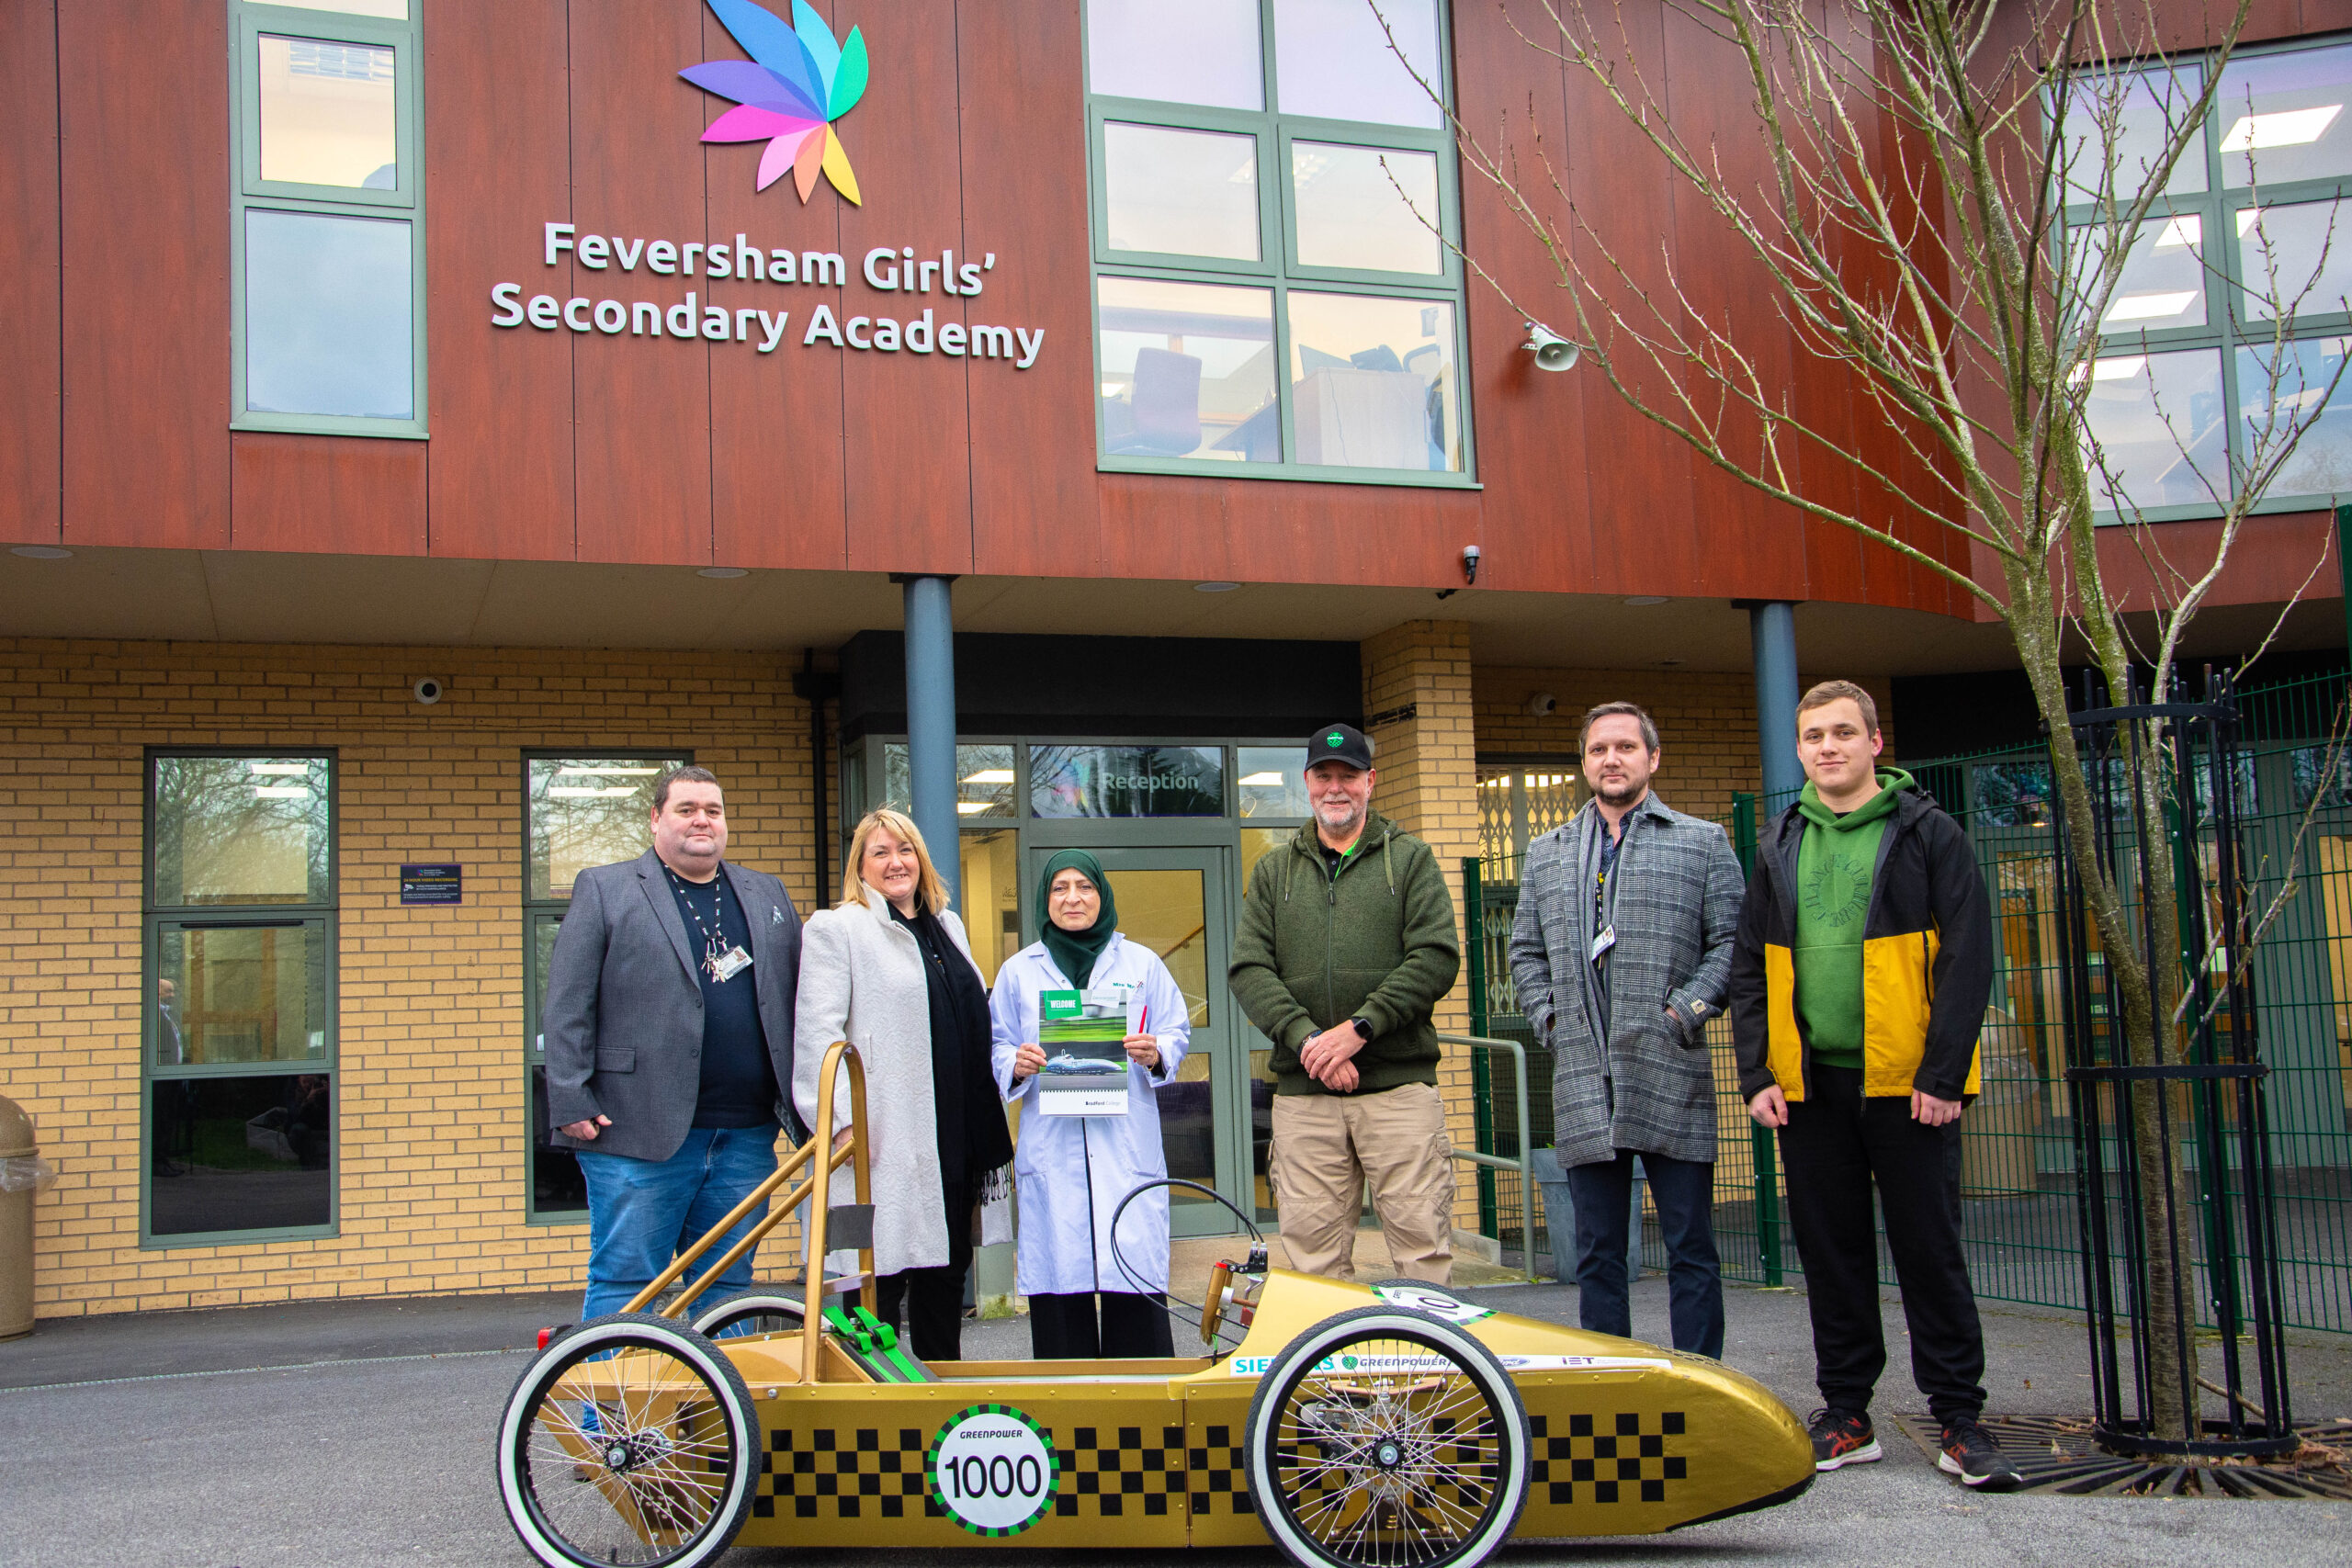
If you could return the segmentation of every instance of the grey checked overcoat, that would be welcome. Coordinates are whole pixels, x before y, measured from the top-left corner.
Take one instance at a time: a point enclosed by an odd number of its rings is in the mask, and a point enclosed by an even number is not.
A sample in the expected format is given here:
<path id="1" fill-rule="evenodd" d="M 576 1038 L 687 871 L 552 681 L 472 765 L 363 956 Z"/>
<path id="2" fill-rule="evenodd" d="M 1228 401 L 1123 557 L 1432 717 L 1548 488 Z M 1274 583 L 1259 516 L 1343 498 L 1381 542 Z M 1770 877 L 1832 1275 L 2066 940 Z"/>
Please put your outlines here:
<path id="1" fill-rule="evenodd" d="M 1562 1167 L 1600 1162 L 1627 1149 L 1702 1163 L 1715 1159 L 1717 1110 L 1703 1025 L 1722 1011 L 1745 882 L 1736 858 L 1720 826 L 1670 809 L 1652 793 L 1628 813 L 1612 877 L 1615 942 L 1608 956 L 1607 1018 L 1591 976 L 1597 807 L 1589 800 L 1571 820 L 1529 844 L 1509 953 L 1521 1011 L 1555 1052 L 1555 1145 Z"/>

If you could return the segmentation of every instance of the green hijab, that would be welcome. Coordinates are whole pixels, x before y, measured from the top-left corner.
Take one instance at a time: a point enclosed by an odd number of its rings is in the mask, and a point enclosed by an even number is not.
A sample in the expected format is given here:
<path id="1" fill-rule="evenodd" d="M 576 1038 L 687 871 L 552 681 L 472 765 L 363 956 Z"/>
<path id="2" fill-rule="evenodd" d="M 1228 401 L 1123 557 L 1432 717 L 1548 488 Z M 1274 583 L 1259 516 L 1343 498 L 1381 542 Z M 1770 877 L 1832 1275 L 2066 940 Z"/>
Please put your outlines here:
<path id="1" fill-rule="evenodd" d="M 1088 852 L 1069 848 L 1052 854 L 1044 867 L 1037 895 L 1044 944 L 1058 967 L 1077 988 L 1088 987 L 1095 964 L 1116 931 L 1117 919 L 1113 891 L 1097 859 Z M 1093 884 L 1101 897 L 1100 908 L 1093 925 L 1084 931 L 1068 931 L 1053 922 L 1050 911 L 1050 888 L 1059 871 L 1076 868 Z"/>

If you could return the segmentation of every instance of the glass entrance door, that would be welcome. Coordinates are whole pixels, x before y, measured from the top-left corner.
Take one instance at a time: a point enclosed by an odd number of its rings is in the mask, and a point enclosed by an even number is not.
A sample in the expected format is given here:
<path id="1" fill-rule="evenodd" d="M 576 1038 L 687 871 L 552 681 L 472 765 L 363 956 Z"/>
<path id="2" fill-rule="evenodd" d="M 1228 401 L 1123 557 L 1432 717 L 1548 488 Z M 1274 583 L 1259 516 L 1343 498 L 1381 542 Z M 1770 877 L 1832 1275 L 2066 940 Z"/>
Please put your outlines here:
<path id="1" fill-rule="evenodd" d="M 1168 1175 L 1203 1182 L 1237 1198 L 1248 1190 L 1242 1165 L 1248 1153 L 1243 1089 L 1246 1064 L 1235 1058 L 1243 1032 L 1226 985 L 1231 942 L 1227 850 L 1211 847 L 1150 848 L 1089 845 L 1113 883 L 1122 935 L 1159 955 L 1183 996 L 1189 1011 L 1190 1043 L 1175 1081 L 1158 1092 Z M 1210 1235 L 1236 1228 L 1229 1213 L 1204 1199 L 1179 1189 L 1171 1190 L 1171 1226 L 1175 1235 Z M 1035 887 L 1056 845 L 1031 849 L 1026 886 Z M 1033 941 L 1041 910 L 1025 920 Z"/>

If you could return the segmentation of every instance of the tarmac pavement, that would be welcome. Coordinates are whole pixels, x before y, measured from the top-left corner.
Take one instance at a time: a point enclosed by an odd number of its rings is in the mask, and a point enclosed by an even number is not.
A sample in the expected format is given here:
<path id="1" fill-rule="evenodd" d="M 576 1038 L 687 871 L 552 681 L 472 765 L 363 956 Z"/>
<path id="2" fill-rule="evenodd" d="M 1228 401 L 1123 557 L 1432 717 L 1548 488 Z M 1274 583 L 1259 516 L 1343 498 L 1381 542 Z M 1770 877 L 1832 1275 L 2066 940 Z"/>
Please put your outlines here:
<path id="1" fill-rule="evenodd" d="M 54 1321 L 0 1348 L 0 1565 L 136 1565 L 140 1568 L 313 1568 L 346 1564 L 527 1564 L 497 1502 L 490 1453 L 492 1427 L 540 1325 L 571 1316 L 577 1296 L 415 1298 Z M 2111 1563 L 2278 1568 L 2352 1563 L 2352 1504 L 1973 1495 L 1954 1485 L 1888 1418 L 1920 1403 L 1908 1382 L 1899 1304 L 1886 1308 L 1892 1365 L 1877 1409 L 1885 1461 L 1829 1474 L 1793 1504 L 1664 1537 L 1513 1545 L 1495 1560 L 1508 1565 L 1704 1563 L 1894 1568 L 1915 1562 L 2087 1568 Z M 2086 1409 L 2086 1348 L 2078 1321 L 1987 1308 L 1992 1410 L 2071 1414 Z M 1809 1331 L 1802 1292 L 1730 1287 L 1725 1360 L 1760 1379 L 1803 1414 L 1813 1403 Z M 2290 1351 L 2299 1417 L 2352 1416 L 2352 1342 L 2310 1335 Z M 738 1550 L 730 1567 L 1004 1563 L 1004 1549 L 956 1551 Z M 1549 1284 L 1464 1291 L 1502 1310 L 1574 1322 L 1575 1290 Z M 1017 1318 L 967 1325 L 967 1355 L 1025 1355 L 1027 1325 Z M 1280 1560 L 1268 1551 L 1119 1554 L 1121 1563 L 1271 1565 Z M 1665 1333 L 1665 1281 L 1653 1276 L 1634 1287 L 1636 1331 Z M 1100 1562 L 1101 1555 L 1027 1551 L 1017 1561 Z"/>

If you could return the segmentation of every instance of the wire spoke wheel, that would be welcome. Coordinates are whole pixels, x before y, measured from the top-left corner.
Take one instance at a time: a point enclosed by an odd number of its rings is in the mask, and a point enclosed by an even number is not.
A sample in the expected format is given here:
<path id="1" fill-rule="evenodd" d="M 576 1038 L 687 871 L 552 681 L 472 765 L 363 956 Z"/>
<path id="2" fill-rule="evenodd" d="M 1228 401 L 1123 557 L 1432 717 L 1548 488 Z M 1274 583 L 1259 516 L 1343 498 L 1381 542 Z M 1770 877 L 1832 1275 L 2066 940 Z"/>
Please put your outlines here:
<path id="1" fill-rule="evenodd" d="M 628 1314 L 597 1319 L 561 1337 L 526 1369 L 510 1396 L 500 1431 L 498 1475 L 510 1520 L 532 1555 L 555 1568 L 696 1568 L 726 1551 L 749 1507 L 759 1472 L 759 1426 L 748 1391 L 729 1359 L 703 1336 L 653 1314 Z"/>
<path id="2" fill-rule="evenodd" d="M 796 1331 L 804 1325 L 805 1302 L 778 1292 L 761 1291 L 740 1293 L 699 1309 L 693 1322 L 695 1331 L 710 1339 Z"/>
<path id="3" fill-rule="evenodd" d="M 1407 1311 L 1374 1306 L 1331 1318 L 1292 1343 L 1262 1379 L 1249 1416 L 1249 1468 L 1257 1509 L 1276 1541 L 1295 1562 L 1342 1568 L 1445 1568 L 1479 1563 L 1511 1531 L 1524 1501 L 1527 1467 L 1526 1417 L 1515 1388 L 1493 1354 L 1455 1325 Z"/>

